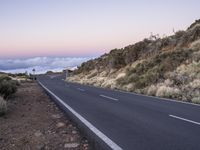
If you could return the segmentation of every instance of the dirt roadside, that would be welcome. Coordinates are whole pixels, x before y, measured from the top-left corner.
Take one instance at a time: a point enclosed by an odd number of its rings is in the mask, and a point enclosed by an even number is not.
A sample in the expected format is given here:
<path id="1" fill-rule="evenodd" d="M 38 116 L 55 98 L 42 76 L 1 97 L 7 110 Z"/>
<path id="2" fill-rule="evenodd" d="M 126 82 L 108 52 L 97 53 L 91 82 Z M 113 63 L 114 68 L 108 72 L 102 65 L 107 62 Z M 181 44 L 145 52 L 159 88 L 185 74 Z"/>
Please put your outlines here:
<path id="1" fill-rule="evenodd" d="M 91 149 L 88 143 L 87 139 L 82 136 L 76 126 L 72 124 L 72 123 L 56 105 L 54 104 L 37 83 L 29 83 L 25 82 L 27 83 L 22 83 L 17 92 L 8 102 L 8 113 L 4 117 L 0 117 L 0 149 L 3 150 L 61 150 L 65 149 L 70 150 L 87 150 Z"/>

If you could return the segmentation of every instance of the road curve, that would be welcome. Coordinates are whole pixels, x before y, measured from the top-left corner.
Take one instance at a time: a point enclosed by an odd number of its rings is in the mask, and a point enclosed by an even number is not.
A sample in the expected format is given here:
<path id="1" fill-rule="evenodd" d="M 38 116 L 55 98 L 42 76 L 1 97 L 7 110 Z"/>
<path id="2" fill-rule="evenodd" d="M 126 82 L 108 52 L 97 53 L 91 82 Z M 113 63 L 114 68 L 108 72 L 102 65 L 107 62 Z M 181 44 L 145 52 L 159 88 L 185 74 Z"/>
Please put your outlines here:
<path id="1" fill-rule="evenodd" d="M 39 83 L 49 92 L 49 94 L 58 100 L 60 104 L 78 120 L 86 126 L 99 140 L 98 142 L 107 145 L 102 149 L 125 150 L 196 150 L 200 149 L 200 106 L 185 103 L 181 103 L 174 101 L 169 101 L 161 99 L 128 93 L 106 89 L 93 87 L 74 83 L 69 83 L 62 80 L 62 76 L 57 76 L 53 77 L 45 75 L 38 76 Z"/>

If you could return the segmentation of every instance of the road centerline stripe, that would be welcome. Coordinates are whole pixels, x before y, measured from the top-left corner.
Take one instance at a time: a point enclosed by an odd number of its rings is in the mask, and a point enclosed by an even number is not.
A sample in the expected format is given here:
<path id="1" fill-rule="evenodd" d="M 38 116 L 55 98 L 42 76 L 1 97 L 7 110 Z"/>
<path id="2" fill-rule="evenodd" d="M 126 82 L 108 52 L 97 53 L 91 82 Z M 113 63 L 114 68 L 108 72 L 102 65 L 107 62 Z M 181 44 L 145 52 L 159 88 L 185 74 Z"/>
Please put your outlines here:
<path id="1" fill-rule="evenodd" d="M 77 88 L 78 90 L 84 92 L 85 90 L 81 88 Z"/>
<path id="2" fill-rule="evenodd" d="M 112 100 L 118 101 L 118 99 L 114 98 L 104 95 L 99 95 L 102 97 Z"/>
<path id="3" fill-rule="evenodd" d="M 200 123 L 198 122 L 187 119 L 173 115 L 168 115 L 171 117 L 181 120 L 192 123 L 198 125 L 200 125 Z"/>
<path id="4" fill-rule="evenodd" d="M 76 117 L 84 124 L 95 134 L 108 145 L 111 149 L 116 150 L 124 150 L 119 146 L 103 133 L 88 121 L 82 116 L 78 113 L 71 107 L 67 104 L 61 99 L 52 92 L 39 81 L 38 81 L 41 86 L 54 97 L 65 107 Z"/>

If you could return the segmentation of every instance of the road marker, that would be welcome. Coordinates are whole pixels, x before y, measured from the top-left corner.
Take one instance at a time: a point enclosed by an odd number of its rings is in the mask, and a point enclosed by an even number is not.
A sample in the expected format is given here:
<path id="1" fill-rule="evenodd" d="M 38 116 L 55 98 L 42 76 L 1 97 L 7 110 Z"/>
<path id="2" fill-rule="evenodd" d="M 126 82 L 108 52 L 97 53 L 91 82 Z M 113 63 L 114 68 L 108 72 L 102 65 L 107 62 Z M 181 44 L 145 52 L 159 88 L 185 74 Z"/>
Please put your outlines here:
<path id="1" fill-rule="evenodd" d="M 113 100 L 118 101 L 118 99 L 107 96 L 103 95 L 99 95 L 102 97 Z"/>
<path id="2" fill-rule="evenodd" d="M 84 92 L 86 90 L 79 88 L 77 88 L 78 90 Z"/>
<path id="3" fill-rule="evenodd" d="M 192 123 L 198 125 L 200 125 L 200 123 L 198 122 L 187 119 L 173 115 L 168 115 L 171 117 L 181 120 Z"/>
<path id="4" fill-rule="evenodd" d="M 54 97 L 66 108 L 75 116 L 84 124 L 95 134 L 102 140 L 113 150 L 124 150 L 114 142 L 108 137 L 104 134 L 98 129 L 83 117 L 67 104 L 61 99 L 52 92 L 39 81 L 38 81 L 41 86 Z"/>
<path id="5" fill-rule="evenodd" d="M 160 100 L 164 100 L 172 102 L 185 104 L 190 105 L 196 106 L 200 107 L 200 104 L 197 104 L 189 102 L 182 101 L 173 99 L 166 98 L 153 96 L 141 94 L 138 93 L 125 91 L 117 89 L 113 89 L 113 91 L 122 93 L 134 95 L 148 97 L 153 98 L 153 100 L 160 101 Z M 112 91 L 112 89 L 108 89 L 101 87 L 94 86 L 90 85 L 86 85 L 78 83 L 75 84 L 77 84 L 87 86 L 93 88 L 101 89 L 105 90 L 109 90 Z M 69 82 L 72 83 L 76 83 L 74 82 Z"/>

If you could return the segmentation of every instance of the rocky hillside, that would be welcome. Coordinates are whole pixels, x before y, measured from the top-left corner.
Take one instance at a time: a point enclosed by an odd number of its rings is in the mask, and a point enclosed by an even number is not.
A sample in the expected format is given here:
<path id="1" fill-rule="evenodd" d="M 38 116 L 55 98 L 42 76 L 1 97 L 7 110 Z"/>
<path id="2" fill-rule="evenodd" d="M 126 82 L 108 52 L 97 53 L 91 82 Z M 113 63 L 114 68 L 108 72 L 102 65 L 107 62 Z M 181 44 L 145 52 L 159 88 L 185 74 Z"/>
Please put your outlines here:
<path id="1" fill-rule="evenodd" d="M 197 103 L 200 103 L 200 20 L 196 20 L 186 31 L 177 31 L 174 35 L 162 38 L 157 35 L 152 35 L 151 37 L 139 42 L 121 49 L 115 49 L 110 51 L 110 53 L 102 55 L 102 56 L 96 59 L 84 63 L 66 80 L 73 82 L 78 82 L 83 84 L 87 84 L 109 88 L 113 88 L 150 95 L 171 98 Z"/>

